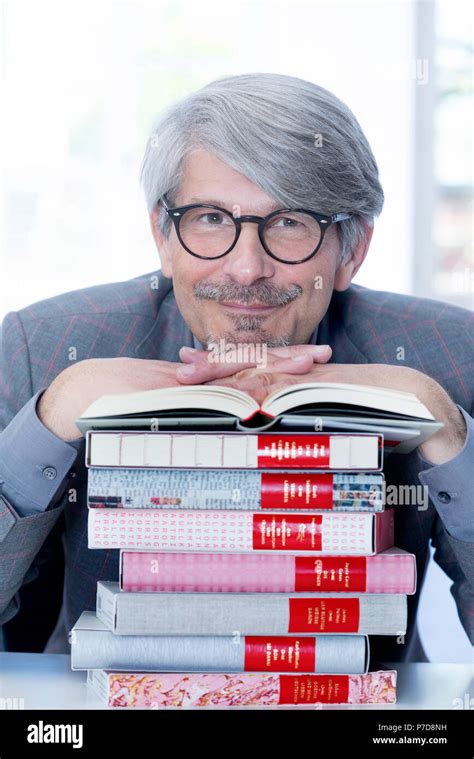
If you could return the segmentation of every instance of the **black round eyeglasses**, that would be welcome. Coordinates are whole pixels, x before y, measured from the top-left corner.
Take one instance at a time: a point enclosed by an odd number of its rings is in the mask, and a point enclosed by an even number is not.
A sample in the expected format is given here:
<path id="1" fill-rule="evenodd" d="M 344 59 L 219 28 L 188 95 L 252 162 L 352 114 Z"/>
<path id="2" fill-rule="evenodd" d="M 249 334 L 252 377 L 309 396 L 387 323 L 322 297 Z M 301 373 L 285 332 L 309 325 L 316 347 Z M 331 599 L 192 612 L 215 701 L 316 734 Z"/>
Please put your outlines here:
<path id="1" fill-rule="evenodd" d="M 299 208 L 285 208 L 276 210 L 264 217 L 249 215 L 235 215 L 221 207 L 204 203 L 170 208 L 164 195 L 159 199 L 174 224 L 179 241 L 187 252 L 200 259 L 218 259 L 228 254 L 235 247 L 241 232 L 241 223 L 246 222 L 257 223 L 260 242 L 268 255 L 278 261 L 288 264 L 297 264 L 305 262 L 312 258 L 320 248 L 329 225 L 352 218 L 353 213 L 339 213 L 331 215 L 320 214 L 311 210 Z"/>

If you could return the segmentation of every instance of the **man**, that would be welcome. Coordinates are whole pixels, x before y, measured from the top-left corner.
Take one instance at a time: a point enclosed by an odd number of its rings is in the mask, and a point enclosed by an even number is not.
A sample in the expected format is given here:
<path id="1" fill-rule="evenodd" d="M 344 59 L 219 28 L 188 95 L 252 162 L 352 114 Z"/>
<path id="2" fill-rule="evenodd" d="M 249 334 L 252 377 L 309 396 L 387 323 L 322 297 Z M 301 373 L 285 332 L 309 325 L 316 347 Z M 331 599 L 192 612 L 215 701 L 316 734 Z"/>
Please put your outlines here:
<path id="1" fill-rule="evenodd" d="M 141 175 L 162 270 L 132 280 L 68 293 L 7 315 L 3 324 L 0 391 L 0 475 L 4 492 L 0 504 L 0 623 L 4 623 L 5 647 L 13 648 L 20 632 L 14 620 L 23 599 L 27 599 L 20 629 L 29 623 L 29 644 L 34 645 L 35 630 L 48 611 L 56 622 L 58 606 L 46 596 L 36 610 L 27 584 L 46 576 L 53 587 L 58 558 L 64 550 L 64 584 L 61 611 L 44 651 L 68 651 L 67 633 L 84 609 L 94 609 L 97 579 L 118 579 L 118 551 L 92 551 L 87 548 L 86 478 L 83 441 L 74 420 L 100 395 L 192 383 L 226 384 L 245 390 L 261 402 L 269 392 L 295 382 L 328 381 L 370 384 L 414 392 L 445 427 L 408 456 L 391 455 L 386 468 L 387 482 L 394 485 L 426 485 L 430 503 L 396 508 L 396 544 L 417 556 L 418 588 L 422 585 L 430 539 L 436 547 L 436 560 L 453 581 L 452 590 L 465 631 L 472 637 L 473 560 L 474 523 L 469 477 L 474 457 L 472 316 L 466 310 L 427 300 L 368 290 L 351 284 L 369 249 L 374 219 L 382 209 L 383 195 L 373 154 L 352 112 L 331 93 L 307 81 L 271 74 L 248 74 L 215 81 L 171 107 L 160 120 L 148 143 Z M 409 624 L 407 637 L 372 639 L 373 656 L 385 661 L 424 659 L 414 628 L 419 591 L 409 599 Z M 217 344 L 264 346 L 266 365 L 209 361 L 208 349 Z"/>

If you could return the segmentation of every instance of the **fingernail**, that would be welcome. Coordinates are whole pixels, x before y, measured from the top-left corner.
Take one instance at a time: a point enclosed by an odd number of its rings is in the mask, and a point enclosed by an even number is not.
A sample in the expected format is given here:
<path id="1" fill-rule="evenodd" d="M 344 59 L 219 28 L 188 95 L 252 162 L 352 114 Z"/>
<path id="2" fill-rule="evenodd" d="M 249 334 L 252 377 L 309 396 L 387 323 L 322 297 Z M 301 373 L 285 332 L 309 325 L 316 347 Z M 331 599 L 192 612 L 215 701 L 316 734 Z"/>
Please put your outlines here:
<path id="1" fill-rule="evenodd" d="M 324 345 L 318 345 L 314 346 L 317 352 L 325 352 L 330 346 L 326 344 L 322 344 Z"/>
<path id="2" fill-rule="evenodd" d="M 306 361 L 308 356 L 305 354 L 300 354 L 292 357 L 292 361 L 299 363 Z"/>
<path id="3" fill-rule="evenodd" d="M 180 351 L 184 351 L 190 353 L 195 353 L 198 351 L 195 348 L 187 346 L 182 346 Z"/>
<path id="4" fill-rule="evenodd" d="M 183 366 L 179 366 L 177 370 L 181 375 L 186 376 L 190 376 L 195 373 L 196 369 L 197 368 L 193 365 L 187 365 Z"/>

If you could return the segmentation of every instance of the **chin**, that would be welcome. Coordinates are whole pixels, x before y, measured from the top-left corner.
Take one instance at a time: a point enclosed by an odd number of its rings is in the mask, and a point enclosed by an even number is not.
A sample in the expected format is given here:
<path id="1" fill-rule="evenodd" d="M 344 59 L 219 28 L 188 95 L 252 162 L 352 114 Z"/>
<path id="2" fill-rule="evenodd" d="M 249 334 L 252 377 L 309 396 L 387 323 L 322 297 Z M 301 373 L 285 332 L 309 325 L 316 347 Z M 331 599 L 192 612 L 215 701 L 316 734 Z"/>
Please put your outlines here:
<path id="1" fill-rule="evenodd" d="M 264 345 L 268 348 L 285 347 L 291 344 L 291 340 L 288 335 L 280 336 L 261 331 L 257 332 L 231 332 L 224 330 L 221 332 L 214 331 L 208 334 L 204 343 L 207 347 L 210 344 L 219 344 L 221 340 L 226 344 L 235 344 Z"/>

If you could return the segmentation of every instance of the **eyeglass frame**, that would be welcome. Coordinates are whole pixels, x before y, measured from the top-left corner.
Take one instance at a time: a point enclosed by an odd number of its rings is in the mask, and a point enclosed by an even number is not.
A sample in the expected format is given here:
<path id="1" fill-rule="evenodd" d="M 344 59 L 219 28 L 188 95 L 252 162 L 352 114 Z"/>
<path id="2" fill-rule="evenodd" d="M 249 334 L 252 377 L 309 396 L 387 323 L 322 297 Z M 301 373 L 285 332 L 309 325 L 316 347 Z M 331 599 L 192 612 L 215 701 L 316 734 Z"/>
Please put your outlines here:
<path id="1" fill-rule="evenodd" d="M 188 253 L 202 260 L 216 260 L 230 253 L 237 243 L 240 236 L 242 222 L 252 222 L 258 224 L 258 233 L 261 244 L 267 254 L 273 259 L 285 264 L 294 265 L 305 262 L 314 257 L 322 245 L 326 231 L 333 224 L 353 217 L 354 213 L 340 213 L 329 215 L 322 214 L 308 209 L 298 208 L 286 208 L 278 209 L 263 217 L 252 215 L 235 216 L 228 210 L 211 204 L 197 203 L 172 208 L 166 203 L 165 194 L 157 201 L 157 205 L 161 202 L 169 217 L 173 222 L 179 242 Z M 263 232 L 268 220 L 284 212 L 305 213 L 309 215 L 318 222 L 321 234 L 318 244 L 311 254 L 304 258 L 296 261 L 287 261 L 279 258 L 270 251 L 265 242 Z M 231 246 L 223 253 L 216 256 L 204 256 L 196 253 L 188 248 L 180 235 L 180 223 L 183 216 L 189 209 L 202 208 L 209 208 L 221 212 L 233 220 L 235 228 L 235 238 Z"/>

